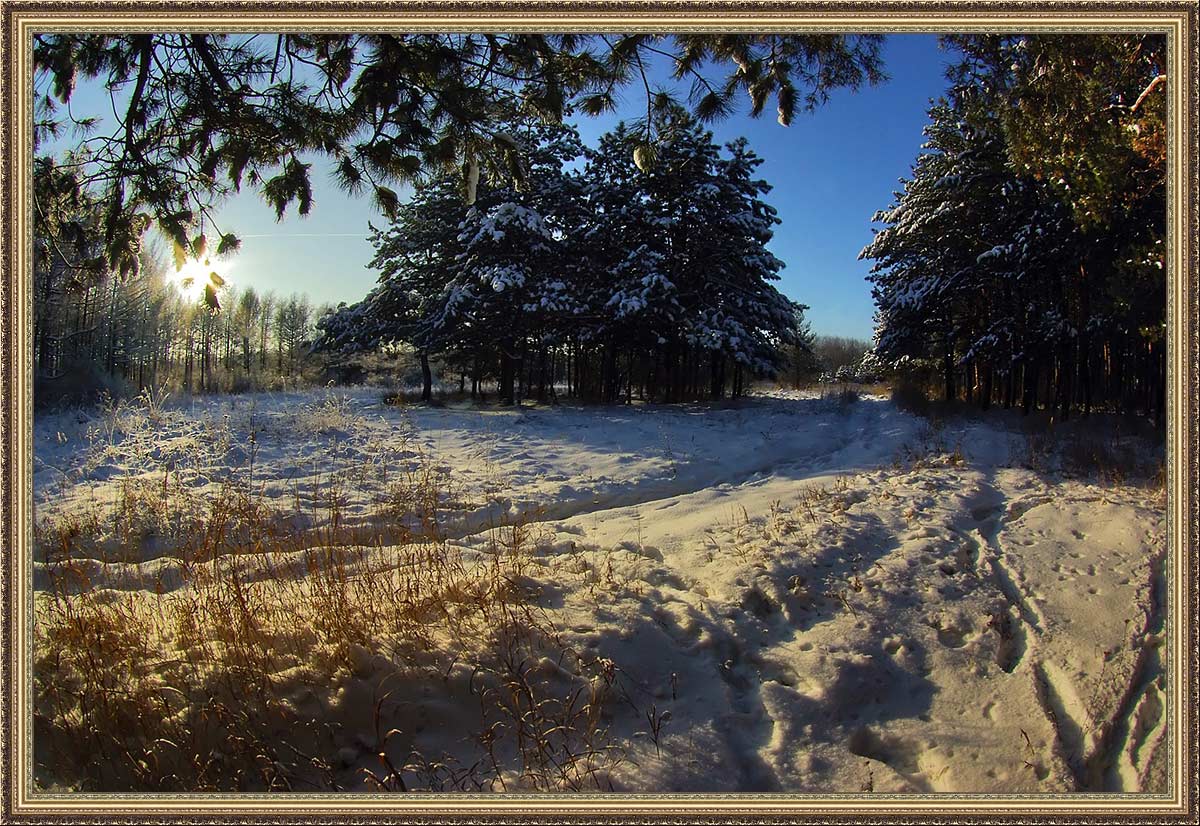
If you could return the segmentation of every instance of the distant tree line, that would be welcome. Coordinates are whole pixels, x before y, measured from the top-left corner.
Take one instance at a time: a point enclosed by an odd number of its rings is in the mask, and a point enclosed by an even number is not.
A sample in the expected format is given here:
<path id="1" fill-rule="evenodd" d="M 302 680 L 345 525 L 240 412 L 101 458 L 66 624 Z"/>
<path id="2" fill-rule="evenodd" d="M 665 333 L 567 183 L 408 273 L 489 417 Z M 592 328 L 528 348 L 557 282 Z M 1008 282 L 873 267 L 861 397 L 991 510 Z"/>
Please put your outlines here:
<path id="1" fill-rule="evenodd" d="M 1062 417 L 1099 408 L 1146 412 L 1162 425 L 1165 414 L 1166 40 L 1158 34 L 976 35 L 949 38 L 963 58 L 951 73 L 952 89 L 929 109 L 928 142 L 893 204 L 875 217 L 885 225 L 861 254 L 875 262 L 870 278 L 878 311 L 874 356 L 882 365 L 938 375 L 945 398 L 1052 410 Z"/>
<path id="2" fill-rule="evenodd" d="M 316 313 L 304 295 L 286 297 L 225 284 L 208 297 L 181 286 L 177 274 L 152 252 L 142 251 L 143 261 L 134 275 L 76 279 L 51 256 L 38 256 L 34 281 L 33 354 L 35 370 L 35 396 L 39 403 L 68 398 L 87 401 L 96 391 L 133 392 L 149 388 L 196 393 L 278 387 L 298 379 L 313 336 Z"/>
<path id="3" fill-rule="evenodd" d="M 170 381 L 189 390 L 220 386 L 223 372 L 269 369 L 268 348 L 275 346 L 275 372 L 286 375 L 291 336 L 272 312 L 258 311 L 280 335 L 268 342 L 236 334 L 237 300 L 217 316 L 217 284 L 204 292 L 206 310 L 184 301 L 176 311 L 152 272 L 142 277 L 147 232 L 154 228 L 180 258 L 233 255 L 241 243 L 231 227 L 220 227 L 212 207 L 246 186 L 257 190 L 280 218 L 291 207 L 306 216 L 313 206 L 312 172 L 315 161 L 329 165 L 343 190 L 368 196 L 389 217 L 401 208 L 398 187 L 453 176 L 460 201 L 472 204 L 478 182 L 517 181 L 527 163 L 503 124 L 528 119 L 556 125 L 569 113 L 592 115 L 613 111 L 623 88 L 644 89 L 647 116 L 627 132 L 624 148 L 649 166 L 662 136 L 656 131 L 686 92 L 686 107 L 704 122 L 725 117 L 745 98 L 754 117 L 770 106 L 783 125 L 823 104 L 833 90 L 882 81 L 880 35 L 689 33 L 676 34 L 330 33 L 231 34 L 162 32 L 92 33 L 40 32 L 33 36 L 34 102 L 33 225 L 39 308 L 35 359 L 45 387 L 75 365 L 139 383 Z M 502 385 L 522 389 L 532 363 L 570 357 L 572 387 L 611 397 L 619 383 L 618 354 L 589 339 L 536 342 L 524 327 L 504 349 Z M 668 385 L 673 396 L 690 394 L 706 365 L 679 350 L 665 357 L 640 384 Z M 669 67 L 674 83 L 664 88 L 649 79 L 653 62 Z M 103 101 L 91 112 L 75 90 L 90 83 Z M 446 316 L 466 341 L 472 325 Z M 566 369 L 557 361 L 542 372 L 548 379 Z M 492 216 L 500 225 L 523 214 L 516 211 Z M 598 359 L 609 365 L 597 372 L 583 366 Z M 239 369 L 237 338 L 245 340 Z"/>
<path id="4" fill-rule="evenodd" d="M 651 155 L 637 132 L 621 124 L 593 149 L 585 148 L 572 127 L 527 123 L 503 131 L 521 159 L 512 176 L 472 183 L 474 202 L 462 200 L 457 179 L 443 175 L 418 186 L 389 227 L 373 231 L 379 284 L 362 302 L 340 308 L 320 321 L 322 348 L 345 353 L 404 343 L 421 355 L 426 398 L 431 391 L 431 357 L 454 369 L 475 395 L 484 380 L 494 376 L 501 401 L 565 394 L 592 401 L 646 400 L 669 401 L 742 394 L 753 376 L 774 375 L 786 365 L 788 347 L 807 346 L 803 309 L 771 286 L 783 264 L 766 248 L 779 218 L 762 198 L 771 187 L 753 174 L 760 161 L 741 139 L 722 147 L 684 111 L 676 108 L 655 121 L 660 138 Z"/>
<path id="5" fill-rule="evenodd" d="M 870 341 L 845 336 L 817 335 L 811 332 L 809 325 L 806 321 L 800 332 L 797 344 L 786 349 L 786 366 L 777 378 L 780 384 L 799 389 L 817 382 L 871 383 L 881 379 L 876 361 L 870 356 L 872 345 Z"/>
<path id="6" fill-rule="evenodd" d="M 861 366 L 864 356 L 871 350 L 872 342 L 861 339 L 843 336 L 820 335 L 815 337 L 812 345 L 822 379 L 837 381 L 857 381 L 865 378 Z"/>

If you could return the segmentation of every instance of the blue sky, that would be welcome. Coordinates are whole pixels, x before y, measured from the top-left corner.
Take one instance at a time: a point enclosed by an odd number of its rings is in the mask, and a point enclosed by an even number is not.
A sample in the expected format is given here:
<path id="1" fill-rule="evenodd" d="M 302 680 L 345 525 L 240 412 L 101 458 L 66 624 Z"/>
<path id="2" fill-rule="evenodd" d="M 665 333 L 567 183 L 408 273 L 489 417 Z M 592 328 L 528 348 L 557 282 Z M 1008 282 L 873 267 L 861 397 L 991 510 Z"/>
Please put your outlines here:
<path id="1" fill-rule="evenodd" d="M 809 306 L 808 316 L 816 333 L 871 338 L 873 308 L 866 276 L 870 263 L 856 260 L 859 252 L 871 239 L 871 214 L 889 204 L 900 177 L 906 176 L 920 148 L 927 104 L 945 90 L 944 67 L 950 56 L 939 50 L 935 35 L 888 35 L 883 48 L 884 65 L 891 79 L 878 87 L 835 92 L 828 103 L 811 114 L 800 114 L 788 128 L 778 125 L 771 105 L 756 120 L 741 112 L 711 127 L 719 141 L 745 136 L 764 161 L 758 174 L 775 187 L 767 198 L 782 219 L 770 248 L 786 265 L 778 285 L 786 295 Z M 377 275 L 366 267 L 374 252 L 366 238 L 368 220 L 380 226 L 385 221 L 364 197 L 351 197 L 339 191 L 320 167 L 314 170 L 314 209 L 303 219 L 290 210 L 281 223 L 256 193 L 247 189 L 218 210 L 220 230 L 235 232 L 244 241 L 227 274 L 232 282 L 282 294 L 307 293 L 315 303 L 355 302 L 373 286 Z M 636 119 L 646 105 L 640 89 L 629 88 L 616 115 L 579 119 L 580 132 L 589 144 L 621 118 Z"/>

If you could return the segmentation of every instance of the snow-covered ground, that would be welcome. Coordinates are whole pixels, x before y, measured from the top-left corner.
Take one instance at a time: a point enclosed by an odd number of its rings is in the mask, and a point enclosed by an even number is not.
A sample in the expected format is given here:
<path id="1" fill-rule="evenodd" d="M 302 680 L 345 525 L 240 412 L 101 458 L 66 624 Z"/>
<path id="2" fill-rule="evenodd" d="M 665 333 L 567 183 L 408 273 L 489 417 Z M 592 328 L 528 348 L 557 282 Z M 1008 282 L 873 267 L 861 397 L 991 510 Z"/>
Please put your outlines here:
<path id="1" fill-rule="evenodd" d="M 873 396 L 851 404 L 806 393 L 780 393 L 728 405 L 484 408 L 385 405 L 381 389 L 338 389 L 212 398 L 154 409 L 70 410 L 38 416 L 35 423 L 35 516 L 42 521 L 82 512 L 112 514 L 135 487 L 175 487 L 196 503 L 231 487 L 254 492 L 308 529 L 330 525 L 370 533 L 381 520 L 414 518 L 388 506 L 419 469 L 437 474 L 450 506 L 437 515 L 437 534 L 475 560 L 493 552 L 496 524 L 529 523 L 529 584 L 563 647 L 620 672 L 623 698 L 604 709 L 610 735 L 624 757 L 607 770 L 615 790 L 658 792 L 1038 792 L 1163 790 L 1166 712 L 1159 654 L 1163 630 L 1164 505 L 1161 490 L 1070 477 L 999 416 L 949 420 L 937 427 Z M 114 560 L 113 521 L 88 522 L 95 536 L 79 545 L 93 586 L 156 595 L 187 588 L 162 524 L 140 531 L 137 557 Z M 409 695 L 429 723 L 407 738 L 424 754 L 447 754 L 466 766 L 479 757 L 479 712 L 469 669 L 458 667 Z M 362 789 L 362 767 L 379 767 L 364 735 L 382 672 L 368 662 L 341 677 L 323 712 L 336 723 L 341 784 Z M 34 583 L 46 588 L 46 562 L 37 561 Z"/>

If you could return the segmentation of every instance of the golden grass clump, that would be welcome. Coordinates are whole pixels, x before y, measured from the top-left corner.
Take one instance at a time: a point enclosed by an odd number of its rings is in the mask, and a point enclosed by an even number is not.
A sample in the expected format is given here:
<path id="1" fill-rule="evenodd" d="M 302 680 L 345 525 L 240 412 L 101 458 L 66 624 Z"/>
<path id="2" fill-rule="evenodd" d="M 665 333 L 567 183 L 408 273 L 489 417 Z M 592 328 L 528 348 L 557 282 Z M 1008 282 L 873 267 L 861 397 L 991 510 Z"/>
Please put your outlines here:
<path id="1" fill-rule="evenodd" d="M 314 529 L 297 513 L 281 512 L 250 491 L 226 484 L 209 497 L 190 502 L 168 483 L 130 482 L 109 507 L 40 521 L 35 537 L 42 576 L 35 601 L 35 780 L 44 788 L 113 792 L 165 791 L 464 790 L 546 790 L 604 788 L 623 755 L 604 726 L 604 709 L 621 675 L 610 662 L 581 656 L 561 642 L 529 576 L 530 537 L 523 524 L 493 527 L 489 549 L 466 552 L 445 539 L 445 474 L 415 471 L 401 481 L 373 518 L 352 529 L 331 518 Z M 439 713 L 459 733 L 460 746 L 434 736 Z M 143 561 L 149 538 L 158 542 L 153 559 Z M 444 709 L 457 696 L 456 714 Z"/>

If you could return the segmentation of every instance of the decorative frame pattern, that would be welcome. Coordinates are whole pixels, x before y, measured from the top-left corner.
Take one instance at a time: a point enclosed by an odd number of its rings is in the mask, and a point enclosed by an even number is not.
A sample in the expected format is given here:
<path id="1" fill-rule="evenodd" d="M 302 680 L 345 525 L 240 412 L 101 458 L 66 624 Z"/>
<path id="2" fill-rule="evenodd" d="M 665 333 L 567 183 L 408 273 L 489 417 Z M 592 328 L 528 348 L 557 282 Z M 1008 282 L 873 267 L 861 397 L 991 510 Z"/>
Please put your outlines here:
<path id="1" fill-rule="evenodd" d="M 3 457 L 0 497 L 5 553 L 1 570 L 3 656 L 0 661 L 3 820 L 14 822 L 138 822 L 265 821 L 438 822 L 454 815 L 463 822 L 579 819 L 627 822 L 736 822 L 777 820 L 823 822 L 1008 820 L 1196 822 L 1200 797 L 1198 750 L 1200 602 L 1198 485 L 1200 354 L 1197 338 L 1200 237 L 1197 165 L 1200 161 L 1200 13 L 1193 2 L 1117 2 L 1106 0 L 1035 2 L 790 1 L 624 2 L 617 0 L 522 2 L 395 0 L 376 2 L 218 0 L 159 3 L 148 0 L 88 0 L 67 4 L 38 0 L 0 0 L 0 99 L 4 114 L 0 143 L 0 224 L 3 228 L 3 276 L 0 280 L 0 453 Z M 799 31 L 935 32 L 1000 30 L 1093 32 L 1138 30 L 1162 32 L 1168 37 L 1168 431 L 1168 665 L 1171 780 L 1167 795 L 994 796 L 978 795 L 544 795 L 271 796 L 261 795 L 71 795 L 35 793 L 31 785 L 31 715 L 28 702 L 32 599 L 29 541 L 32 523 L 31 197 L 32 31 L 146 31 L 168 29 L 200 31 L 324 30 L 589 31 Z"/>

